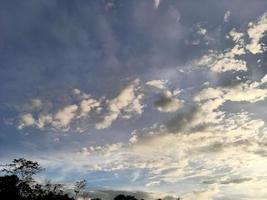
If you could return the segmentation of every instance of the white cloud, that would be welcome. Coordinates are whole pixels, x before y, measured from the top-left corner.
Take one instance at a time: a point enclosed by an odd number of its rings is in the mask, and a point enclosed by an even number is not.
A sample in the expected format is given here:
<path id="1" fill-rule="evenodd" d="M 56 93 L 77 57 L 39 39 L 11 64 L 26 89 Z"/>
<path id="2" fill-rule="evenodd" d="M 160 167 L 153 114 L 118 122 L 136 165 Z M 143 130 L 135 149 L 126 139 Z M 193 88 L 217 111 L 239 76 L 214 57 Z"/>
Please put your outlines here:
<path id="1" fill-rule="evenodd" d="M 256 82 L 252 82 L 250 81 L 243 83 L 238 84 L 238 85 L 226 88 L 221 87 L 213 88 L 207 88 L 203 90 L 197 95 L 195 96 L 195 100 L 199 101 L 203 100 L 212 99 L 223 99 L 223 102 L 227 101 L 231 101 L 235 102 L 244 101 L 253 103 L 258 101 L 263 100 L 267 97 L 267 89 L 261 88 L 261 87 L 265 82 L 267 77 L 263 77 L 260 81 Z"/>
<path id="2" fill-rule="evenodd" d="M 201 199 L 211 199 L 220 194 L 227 185 L 225 184 L 238 172 L 240 180 L 247 179 L 254 177 L 259 172 L 249 170 L 254 169 L 265 170 L 263 162 L 266 162 L 266 158 L 258 156 L 255 152 L 259 147 L 258 142 L 262 140 L 261 136 L 261 131 L 264 126 L 264 122 L 259 119 L 252 119 L 248 113 L 224 113 L 221 121 L 213 123 L 212 127 L 186 134 L 182 132 L 174 133 L 165 133 L 140 135 L 136 131 L 132 134 L 134 142 L 127 144 L 119 143 L 107 144 L 103 146 L 91 146 L 82 148 L 80 153 L 75 155 L 65 155 L 64 159 L 69 160 L 76 170 L 84 167 L 89 170 L 110 171 L 131 170 L 135 171 L 145 169 L 146 173 L 147 181 L 139 184 L 156 189 L 161 187 L 163 183 L 174 183 L 178 185 L 187 181 L 194 180 L 194 187 L 190 188 L 182 198 L 187 199 L 191 199 L 196 198 Z M 218 94 L 220 100 L 225 95 L 209 89 L 207 93 L 202 91 L 198 100 L 204 101 L 203 106 L 202 110 L 209 109 L 214 111 L 221 103 L 213 103 L 217 101 L 216 95 Z M 213 179 L 218 180 L 218 184 L 224 184 L 223 188 L 217 186 L 213 184 L 204 188 L 202 184 L 203 180 Z M 207 115 L 203 115 L 202 120 L 206 120 Z M 212 98 L 208 99 L 208 94 L 212 94 Z M 214 104 L 213 109 L 207 106 Z M 254 102 L 250 97 L 248 100 Z M 138 140 L 134 137 L 137 136 Z"/>
<path id="3" fill-rule="evenodd" d="M 166 87 L 166 85 L 167 81 L 165 80 L 153 80 L 146 82 L 146 85 L 154 87 L 160 89 L 165 89 Z"/>
<path id="4" fill-rule="evenodd" d="M 73 104 L 74 105 L 69 105 L 64 107 L 64 108 L 60 110 L 56 113 L 55 114 L 53 120 L 54 120 L 52 124 L 53 124 L 54 127 L 59 128 L 67 128 L 77 113 L 78 107 L 77 105 Z"/>
<path id="5" fill-rule="evenodd" d="M 234 43 L 233 47 L 226 49 L 222 51 L 208 50 L 210 51 L 201 57 L 201 58 L 194 62 L 198 66 L 202 66 L 208 68 L 213 71 L 218 73 L 229 71 L 247 71 L 247 62 L 239 56 L 246 54 L 247 50 L 253 54 L 263 53 L 266 49 L 263 42 L 260 41 L 264 36 L 267 31 L 267 13 L 265 13 L 257 22 L 253 23 L 251 22 L 247 30 L 247 34 L 250 39 L 249 43 L 245 42 L 244 38 L 245 34 L 240 32 L 237 32 L 235 28 L 229 32 L 228 38 L 231 37 Z M 225 14 L 226 19 L 230 12 Z"/>
<path id="6" fill-rule="evenodd" d="M 117 152 L 122 149 L 123 144 L 121 143 L 115 143 L 113 144 L 108 144 L 104 146 L 95 146 L 85 147 L 81 149 L 81 153 L 85 155 L 100 154 L 105 157 L 107 157 L 111 155 L 113 153 Z"/>
<path id="7" fill-rule="evenodd" d="M 138 89 L 139 81 L 140 80 L 135 80 L 135 81 L 122 90 L 118 95 L 118 96 L 108 102 L 108 113 L 104 116 L 103 120 L 96 124 L 96 129 L 104 129 L 108 127 L 121 115 L 124 110 L 128 113 L 134 113 L 141 114 L 143 111 L 143 105 L 141 104 L 141 100 L 143 96 L 144 95 L 136 94 Z"/>
<path id="8" fill-rule="evenodd" d="M 267 31 L 267 13 L 264 13 L 263 15 L 257 22 L 253 23 L 251 22 L 247 31 L 247 33 L 250 39 L 250 43 L 246 45 L 246 49 L 250 51 L 253 54 L 263 53 L 266 49 L 266 48 L 262 42 L 261 41 L 262 37 L 263 38 Z"/>
<path id="9" fill-rule="evenodd" d="M 50 124 L 53 122 L 53 117 L 50 115 L 48 115 L 40 114 L 37 121 L 36 122 L 36 126 L 41 129 L 44 128 L 45 125 Z"/>
<path id="10" fill-rule="evenodd" d="M 42 106 L 42 101 L 40 99 L 36 98 L 37 99 L 33 99 L 32 98 L 31 103 L 34 109 L 35 108 L 41 108 Z"/>
<path id="11" fill-rule="evenodd" d="M 207 55 L 202 56 L 195 64 L 199 66 L 203 66 L 208 68 L 215 72 L 237 71 L 245 71 L 247 70 L 246 61 L 236 58 L 237 55 L 242 54 L 243 50 L 241 46 L 236 46 L 232 48 L 232 49 L 222 53 L 214 51 L 210 51 Z"/>
<path id="12" fill-rule="evenodd" d="M 133 144 L 137 142 L 138 140 L 138 136 L 135 134 L 134 134 L 130 137 L 129 142 L 129 143 Z"/>
<path id="13" fill-rule="evenodd" d="M 241 83 L 235 86 L 229 87 L 217 87 L 211 88 L 213 87 L 206 88 L 199 92 L 194 98 L 195 101 L 198 102 L 198 108 L 193 112 L 189 122 L 186 123 L 184 122 L 183 128 L 190 131 L 193 128 L 201 125 L 208 124 L 219 124 L 226 119 L 226 113 L 219 109 L 224 103 L 228 101 L 235 102 L 244 102 L 253 103 L 264 100 L 267 96 L 267 89 L 261 88 L 264 83 L 264 76 L 260 81 L 256 82 L 249 81 L 245 83 Z M 178 126 L 176 129 L 179 130 Z"/>
<path id="14" fill-rule="evenodd" d="M 244 37 L 244 33 L 238 32 L 235 28 L 233 29 L 229 32 L 229 36 L 231 37 L 234 42 L 239 42 L 243 43 L 244 42 L 243 37 Z"/>
<path id="15" fill-rule="evenodd" d="M 184 197 L 185 200 L 213 200 L 214 198 L 219 192 L 220 191 L 217 185 L 213 186 L 212 186 L 209 188 L 200 190 L 196 190 L 189 194 Z"/>
<path id="16" fill-rule="evenodd" d="M 72 90 L 72 95 L 79 99 L 89 99 L 91 96 L 90 95 L 83 92 L 77 88 L 76 88 Z"/>
<path id="17" fill-rule="evenodd" d="M 160 1 L 162 0 L 154 0 L 154 8 L 157 9 L 158 9 L 158 8 L 160 4 Z"/>
<path id="18" fill-rule="evenodd" d="M 152 187 L 155 186 L 160 185 L 160 181 L 152 181 L 148 183 L 144 186 L 148 187 Z"/>
<path id="19" fill-rule="evenodd" d="M 200 35 L 206 35 L 207 31 L 207 29 L 203 28 L 199 23 L 197 26 L 197 33 Z"/>
<path id="20" fill-rule="evenodd" d="M 255 172 L 249 170 L 251 165 L 260 167 L 266 158 L 259 155 L 260 144 L 263 140 L 261 134 L 265 124 L 263 120 L 259 119 L 252 119 L 249 113 L 244 112 L 234 113 L 227 113 L 222 110 L 221 106 L 227 101 L 231 101 L 235 102 L 244 101 L 252 103 L 262 100 L 267 96 L 266 89 L 260 89 L 266 81 L 264 76 L 260 81 L 242 83 L 238 86 L 223 88 L 221 87 L 207 88 L 201 91 L 194 97 L 199 106 L 193 117 L 187 120 L 188 128 L 182 129 L 178 131 L 168 132 L 168 129 L 158 129 L 159 133 L 153 134 L 147 129 L 144 134 L 140 134 L 133 132 L 128 144 L 116 143 L 103 146 L 87 147 L 82 150 L 85 157 L 82 165 L 91 170 L 101 170 L 105 171 L 137 169 L 147 169 L 149 180 L 144 184 L 148 187 L 160 187 L 162 183 L 176 183 L 199 177 L 220 177 L 220 183 L 225 185 L 227 181 L 222 180 L 230 180 L 232 175 L 236 173 L 240 173 L 240 180 L 246 179 L 255 176 Z M 219 191 L 216 189 L 209 188 L 206 190 L 202 189 L 194 191 L 187 197 L 210 198 Z M 205 123 L 210 124 L 203 129 L 196 129 L 194 128 Z M 90 159 L 94 160 L 93 164 L 90 164 Z M 220 169 L 225 169 L 222 175 Z M 247 90 L 251 93 L 246 95 Z"/>
<path id="21" fill-rule="evenodd" d="M 85 160 L 87 168 L 93 170 L 101 170 L 108 171 L 128 169 L 148 169 L 150 180 L 147 184 L 154 182 L 159 182 L 163 181 L 172 183 L 192 177 L 197 176 L 207 176 L 216 172 L 217 165 L 225 168 L 226 170 L 228 166 L 231 174 L 231 168 L 242 168 L 242 163 L 253 163 L 253 155 L 248 151 L 246 141 L 254 141 L 263 126 L 263 122 L 259 120 L 251 120 L 245 112 L 237 115 L 229 115 L 220 123 L 214 127 L 205 131 L 200 131 L 193 134 L 165 134 L 158 136 L 143 136 L 134 143 L 129 146 L 119 143 L 102 146 L 91 147 L 87 147 L 84 155 L 90 155 Z M 196 169 L 194 166 L 197 163 L 200 167 Z M 90 164 L 90 159 L 96 161 Z M 231 159 L 228 155 L 232 155 Z M 209 159 L 206 157 L 208 155 Z"/>
<path id="22" fill-rule="evenodd" d="M 79 106 L 80 112 L 80 116 L 83 117 L 88 115 L 88 114 L 91 110 L 100 106 L 100 102 L 97 101 L 97 100 L 90 98 L 89 99 L 85 99 L 81 101 Z"/>
<path id="23" fill-rule="evenodd" d="M 97 129 L 103 129 L 109 127 L 117 118 L 128 119 L 137 114 L 138 115 L 142 114 L 144 106 L 142 102 L 144 94 L 140 92 L 141 87 L 140 85 L 140 81 L 137 79 L 124 88 L 115 98 L 109 100 L 104 97 L 97 99 L 94 98 L 90 95 L 82 92 L 77 88 L 71 91 L 73 100 L 77 102 L 76 104 L 66 105 L 60 109 L 54 108 L 54 111 L 51 110 L 51 106 L 48 110 L 44 105 L 42 108 L 42 102 L 37 98 L 31 101 L 31 104 L 25 104 L 24 109 L 29 113 L 26 115 L 21 117 L 19 127 L 21 129 L 28 126 L 34 126 L 37 128 L 42 129 L 45 127 L 58 131 L 69 131 L 71 129 L 82 133 L 90 127 L 94 127 Z M 36 114 L 37 119 L 33 119 L 32 113 Z M 79 122 L 80 127 L 77 127 L 77 124 L 71 122 Z M 92 117 L 92 113 L 98 116 Z"/>
<path id="24" fill-rule="evenodd" d="M 224 22 L 228 22 L 231 14 L 231 12 L 229 10 L 225 12 L 224 17 Z"/>
<path id="25" fill-rule="evenodd" d="M 81 91 L 77 88 L 76 88 L 72 90 L 73 95 L 80 95 L 81 93 Z"/>
<path id="26" fill-rule="evenodd" d="M 20 120 L 20 125 L 17 127 L 20 129 L 24 128 L 22 127 L 33 126 L 35 123 L 35 119 L 34 119 L 32 114 L 31 113 L 27 113 L 20 116 L 20 118 L 21 122 Z"/>

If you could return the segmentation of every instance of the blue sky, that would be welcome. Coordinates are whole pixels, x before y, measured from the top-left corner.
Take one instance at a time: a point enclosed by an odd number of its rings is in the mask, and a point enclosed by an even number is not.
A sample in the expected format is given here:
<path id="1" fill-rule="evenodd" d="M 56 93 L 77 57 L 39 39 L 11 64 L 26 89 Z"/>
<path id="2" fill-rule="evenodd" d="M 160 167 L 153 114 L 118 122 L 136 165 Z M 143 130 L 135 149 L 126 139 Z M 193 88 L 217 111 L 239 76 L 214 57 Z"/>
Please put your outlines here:
<path id="1" fill-rule="evenodd" d="M 104 190 L 111 194 L 114 190 L 143 191 L 148 194 L 167 195 L 178 195 L 188 199 L 266 199 L 267 171 L 264 165 L 267 160 L 266 98 L 267 94 L 266 58 L 267 24 L 267 4 L 266 0 L 206 1 L 182 0 L 126 1 L 122 0 L 80 1 L 59 0 L 55 1 L 30 0 L 24 1 L 0 1 L 0 162 L 7 162 L 19 156 L 39 161 L 46 169 L 39 178 L 69 183 L 84 178 L 88 180 L 89 188 L 97 191 Z"/>

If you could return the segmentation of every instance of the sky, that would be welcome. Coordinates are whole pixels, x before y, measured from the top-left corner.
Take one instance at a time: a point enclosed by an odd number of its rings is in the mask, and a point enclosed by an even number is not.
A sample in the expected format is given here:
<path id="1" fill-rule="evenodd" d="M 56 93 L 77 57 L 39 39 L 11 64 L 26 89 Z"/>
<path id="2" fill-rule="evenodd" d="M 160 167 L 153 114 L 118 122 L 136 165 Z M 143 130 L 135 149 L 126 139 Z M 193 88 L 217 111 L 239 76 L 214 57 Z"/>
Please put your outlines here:
<path id="1" fill-rule="evenodd" d="M 239 200 L 253 199 L 262 200 L 267 199 L 267 128 L 266 124 L 267 110 L 267 0 L 217 0 L 147 0 L 139 1 L 112 0 L 86 1 L 56 0 L 52 1 L 42 0 L 0 0 L 0 162 L 4 163 L 20 157 L 37 161 L 47 169 L 38 176 L 40 180 L 48 179 L 69 184 L 77 180 L 86 179 L 90 190 L 108 200 L 109 196 L 118 190 L 131 192 L 148 198 L 163 196 L 180 196 L 186 200 L 220 200 L 224 199 Z"/>

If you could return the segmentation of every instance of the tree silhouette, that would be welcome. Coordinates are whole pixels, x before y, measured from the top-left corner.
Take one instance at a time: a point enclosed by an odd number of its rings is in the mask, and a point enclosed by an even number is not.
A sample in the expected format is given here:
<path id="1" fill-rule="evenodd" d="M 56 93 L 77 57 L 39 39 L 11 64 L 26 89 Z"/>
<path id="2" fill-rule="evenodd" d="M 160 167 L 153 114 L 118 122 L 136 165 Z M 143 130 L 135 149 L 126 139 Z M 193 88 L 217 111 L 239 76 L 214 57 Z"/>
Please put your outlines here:
<path id="1" fill-rule="evenodd" d="M 32 176 L 43 170 L 38 163 L 38 162 L 33 161 L 24 159 L 25 158 L 18 158 L 20 159 L 15 159 L 9 164 L 3 165 L 3 169 L 1 171 L 5 173 L 15 175 L 17 176 L 24 181 L 30 181 L 32 180 Z"/>
<path id="2" fill-rule="evenodd" d="M 1 172 L 7 175 L 0 177 L 0 199 L 24 200 L 74 200 L 73 198 L 69 197 L 69 195 L 64 193 L 62 184 L 53 184 L 49 181 L 44 185 L 39 184 L 35 182 L 32 176 L 39 172 L 43 170 L 38 163 L 33 161 L 27 160 L 23 158 L 15 159 L 10 164 L 2 165 L 3 169 L 2 168 Z"/>
<path id="3" fill-rule="evenodd" d="M 36 182 L 32 176 L 45 169 L 42 169 L 38 162 L 27 160 L 23 158 L 15 159 L 9 164 L 1 165 L 2 167 L 1 172 L 5 174 L 4 176 L 0 176 L 0 200 L 4 199 L 17 200 L 75 200 L 71 197 L 65 192 L 62 184 L 54 184 L 48 181 L 42 184 Z M 86 180 L 85 180 L 75 182 L 74 189 L 75 198 L 80 197 L 86 199 L 90 199 L 90 193 L 86 193 L 84 190 L 86 187 Z M 115 200 L 138 200 L 133 196 L 120 194 L 113 199 Z M 91 200 L 102 200 L 99 198 L 95 198 Z M 176 199 L 180 200 L 180 198 Z"/>
<path id="4" fill-rule="evenodd" d="M 77 195 L 80 194 L 82 190 L 84 190 L 87 184 L 86 180 L 80 180 L 82 181 L 77 181 L 75 184 L 74 188 L 75 196 L 75 197 L 79 196 Z"/>

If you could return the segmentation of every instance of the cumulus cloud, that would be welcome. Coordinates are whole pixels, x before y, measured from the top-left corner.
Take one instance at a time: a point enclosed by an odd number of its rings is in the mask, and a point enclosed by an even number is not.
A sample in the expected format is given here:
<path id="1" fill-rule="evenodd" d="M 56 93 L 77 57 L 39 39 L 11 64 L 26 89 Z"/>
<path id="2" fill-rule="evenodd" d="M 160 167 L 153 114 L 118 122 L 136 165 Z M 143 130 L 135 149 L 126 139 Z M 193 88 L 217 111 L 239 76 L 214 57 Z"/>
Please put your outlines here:
<path id="1" fill-rule="evenodd" d="M 195 96 L 195 100 L 200 101 L 210 99 L 222 99 L 224 103 L 226 101 L 231 101 L 235 102 L 242 101 L 251 102 L 251 103 L 263 100 L 267 97 L 267 89 L 263 88 L 261 88 L 265 82 L 266 77 L 264 76 L 261 80 L 257 82 L 248 81 L 244 83 L 241 83 L 237 85 L 231 87 L 227 87 L 207 88 L 203 90 L 197 95 Z"/>
<path id="2" fill-rule="evenodd" d="M 77 88 L 76 88 L 72 90 L 73 95 L 80 95 L 81 93 L 81 91 Z"/>
<path id="3" fill-rule="evenodd" d="M 88 114 L 91 110 L 100 106 L 100 102 L 99 102 L 96 100 L 92 98 L 88 98 L 90 99 L 85 99 L 80 102 L 80 107 L 79 105 L 80 112 L 80 116 L 83 117 L 88 115 Z"/>
<path id="4" fill-rule="evenodd" d="M 36 122 L 36 126 L 41 129 L 42 129 L 47 125 L 52 123 L 53 122 L 53 118 L 52 115 L 50 115 L 40 114 L 38 117 L 37 121 Z"/>
<path id="5" fill-rule="evenodd" d="M 103 119 L 103 120 L 96 124 L 96 129 L 104 129 L 108 127 L 121 115 L 123 111 L 140 114 L 143 112 L 143 106 L 141 102 L 141 100 L 143 96 L 142 94 L 137 94 L 139 80 L 135 80 L 135 81 L 122 90 L 118 95 L 118 96 L 109 101 L 108 106 L 108 111 L 105 115 Z"/>
<path id="6" fill-rule="evenodd" d="M 18 127 L 20 129 L 24 128 L 22 127 L 33 126 L 35 124 L 35 120 L 32 115 L 31 113 L 27 113 L 20 116 L 20 123 Z"/>
<path id="7" fill-rule="evenodd" d="M 250 39 L 250 43 L 246 45 L 246 49 L 250 51 L 253 54 L 263 53 L 266 49 L 266 48 L 262 42 L 261 41 L 262 37 L 263 38 L 267 31 L 267 13 L 264 13 L 262 17 L 258 18 L 260 19 L 254 23 L 252 21 L 249 25 L 249 29 L 248 27 L 247 33 Z"/>
<path id="8" fill-rule="evenodd" d="M 254 150 L 258 145 L 260 133 L 265 123 L 261 120 L 254 120 L 249 117 L 248 113 L 243 113 L 229 114 L 219 110 L 220 106 L 227 101 L 245 101 L 253 103 L 262 100 L 266 97 L 266 93 L 264 89 L 260 89 L 260 92 L 255 92 L 255 95 L 250 95 L 243 97 L 248 89 L 253 94 L 253 90 L 257 91 L 265 82 L 265 76 L 260 81 L 256 82 L 244 83 L 240 86 L 231 88 L 208 88 L 201 91 L 194 99 L 198 102 L 202 102 L 197 109 L 193 109 L 191 113 L 187 116 L 182 114 L 180 118 L 176 122 L 176 124 L 181 122 L 181 126 L 193 127 L 200 124 L 209 123 L 213 126 L 203 129 L 188 129 L 190 134 L 180 134 L 186 131 L 184 127 L 174 130 L 181 133 L 176 135 L 164 133 L 159 136 L 155 134 L 148 136 L 144 136 L 150 140 L 144 140 L 144 137 L 139 138 L 129 147 L 123 145 L 115 151 L 113 156 L 122 161 L 118 163 L 113 160 L 107 165 L 101 165 L 105 170 L 115 169 L 142 168 L 149 169 L 151 177 L 151 181 L 146 184 L 150 187 L 155 182 L 160 184 L 160 181 L 171 182 L 175 182 L 184 177 L 190 177 L 206 175 L 216 172 L 212 168 L 216 166 L 223 166 L 232 170 L 237 167 L 242 167 L 243 163 L 253 163 L 256 156 Z M 198 170 L 194 169 L 194 173 L 192 174 L 190 162 L 201 164 L 202 168 Z M 212 159 L 204 159 L 206 152 Z M 220 183 L 225 184 L 229 177 Z M 229 155 L 234 156 L 229 160 Z M 135 158 L 135 162 L 132 162 L 132 158 Z M 242 180 L 249 179 L 243 177 Z M 234 96 L 235 92 L 239 95 Z"/>
<path id="9" fill-rule="evenodd" d="M 123 145 L 122 143 L 116 143 L 112 144 L 108 144 L 104 146 L 94 146 L 86 147 L 82 148 L 80 152 L 85 155 L 100 154 L 104 156 L 105 157 L 107 157 L 111 155 L 112 153 L 117 152 L 122 149 Z"/>
<path id="10" fill-rule="evenodd" d="M 79 153 L 71 156 L 75 160 L 68 160 L 73 164 L 89 170 L 104 171 L 114 171 L 138 169 L 143 170 L 147 170 L 148 179 L 143 184 L 150 188 L 155 188 L 160 187 L 162 183 L 177 183 L 189 179 L 205 176 L 215 175 L 221 178 L 219 184 L 228 185 L 230 182 L 231 175 L 241 169 L 245 171 L 246 177 L 241 174 L 240 179 L 232 182 L 241 182 L 252 177 L 254 172 L 247 172 L 244 166 L 249 165 L 259 166 L 266 158 L 260 158 L 260 141 L 263 141 L 260 133 L 264 127 L 264 121 L 259 119 L 253 119 L 247 112 L 232 113 L 228 113 L 223 110 L 222 106 L 226 101 L 235 102 L 243 101 L 253 103 L 266 99 L 267 93 L 265 88 L 267 81 L 266 75 L 258 81 L 249 81 L 232 86 L 224 87 L 209 87 L 205 88 L 196 94 L 193 100 L 197 105 L 187 112 L 178 114 L 173 120 L 172 125 L 166 123 L 164 129 L 154 126 L 153 135 L 148 128 L 143 135 L 136 132 L 134 132 L 127 143 L 115 143 L 111 144 L 83 147 Z M 115 118 L 112 119 L 111 123 L 121 115 L 131 106 L 138 95 L 138 82 L 135 81 L 126 87 L 114 98 L 108 102 L 108 109 L 106 114 L 110 115 L 110 113 L 115 112 Z M 55 114 L 60 113 L 68 113 L 74 118 L 79 111 L 78 106 L 68 105 Z M 58 115 L 58 121 L 62 124 L 68 125 L 71 121 L 71 119 L 60 121 L 62 115 Z M 229 174 L 222 176 L 218 171 L 218 167 L 222 168 Z M 192 192 L 196 195 L 205 195 L 205 191 L 199 192 Z M 50 121 L 49 116 L 47 120 L 45 115 L 43 121 Z M 260 162 L 254 163 L 257 158 Z"/>
<path id="11" fill-rule="evenodd" d="M 153 80 L 146 82 L 146 85 L 154 87 L 160 89 L 165 89 L 166 87 L 166 85 L 167 81 L 165 80 Z"/>
<path id="12" fill-rule="evenodd" d="M 87 99 L 91 98 L 91 95 L 83 92 L 77 88 L 76 88 L 72 90 L 72 95 L 79 99 Z"/>
<path id="13" fill-rule="evenodd" d="M 227 37 L 232 39 L 234 43 L 234 46 L 230 48 L 221 51 L 217 51 L 210 49 L 208 53 L 204 54 L 201 58 L 194 62 L 196 65 L 205 67 L 215 72 L 220 72 L 218 73 L 229 71 L 247 71 L 247 61 L 240 57 L 242 55 L 247 54 L 247 49 L 251 54 L 256 54 L 263 53 L 266 49 L 263 42 L 261 41 L 265 35 L 267 31 L 267 13 L 264 13 L 255 23 L 251 22 L 248 27 L 246 33 L 238 32 L 235 28 L 230 31 Z M 231 13 L 227 11 L 224 17 L 225 21 L 227 21 Z M 249 42 L 245 41 L 244 38 L 247 34 L 250 40 Z"/>
<path id="14" fill-rule="evenodd" d="M 206 29 L 199 24 L 197 26 L 197 33 L 200 35 L 206 35 L 207 33 L 207 29 Z"/>
<path id="15" fill-rule="evenodd" d="M 247 34 L 250 38 L 250 42 L 246 43 L 244 39 L 245 33 L 237 32 L 235 28 L 229 32 L 229 36 L 233 40 L 234 44 L 231 48 L 221 51 L 209 50 L 209 52 L 204 55 L 198 60 L 194 63 L 198 66 L 202 66 L 206 67 L 215 72 L 238 71 L 247 71 L 247 62 L 239 56 L 246 54 L 246 50 L 250 51 L 253 54 L 262 53 L 265 49 L 264 45 L 261 41 L 265 34 L 267 30 L 267 14 L 265 13 L 258 21 L 254 23 L 250 23 L 247 30 Z M 230 12 L 225 12 L 225 19 L 229 19 Z"/>
<path id="16" fill-rule="evenodd" d="M 198 66 L 202 66 L 206 67 L 215 72 L 237 71 L 247 71 L 247 62 L 244 60 L 240 58 L 240 56 L 246 54 L 245 49 L 244 34 L 242 33 L 237 32 L 236 29 L 232 29 L 229 33 L 229 36 L 232 40 L 234 44 L 231 48 L 221 51 L 209 50 L 209 52 L 201 57 L 201 58 L 194 63 Z"/>
<path id="17" fill-rule="evenodd" d="M 211 51 L 210 50 L 209 54 L 205 55 L 199 60 L 195 63 L 199 66 L 203 66 L 207 67 L 213 71 L 216 72 L 236 71 L 246 71 L 247 69 L 246 65 L 246 61 L 236 58 L 236 55 L 241 54 L 238 52 L 243 52 L 242 48 L 238 47 L 232 49 L 222 53 L 221 52 Z"/>
<path id="18" fill-rule="evenodd" d="M 253 149 L 256 144 L 255 139 L 260 132 L 263 122 L 253 121 L 244 113 L 238 116 L 230 116 L 213 129 L 202 131 L 187 135 L 180 134 L 176 135 L 172 134 L 164 134 L 160 136 L 144 136 L 149 140 L 143 140 L 146 138 L 140 138 L 140 140 L 129 146 L 117 143 L 103 146 L 88 147 L 83 152 L 91 152 L 82 154 L 87 157 L 82 162 L 83 166 L 90 170 L 111 171 L 137 169 L 145 169 L 148 171 L 149 181 L 145 183 L 147 187 L 160 187 L 161 183 L 168 182 L 173 183 L 200 176 L 208 177 L 212 175 L 217 175 L 222 177 L 220 184 L 226 185 L 227 180 L 238 183 L 243 182 L 253 175 L 249 173 L 245 173 L 246 177 L 241 176 L 240 181 L 229 178 L 233 174 L 246 167 L 245 163 L 249 165 L 253 163 L 256 156 L 253 152 L 252 154 L 249 149 Z M 217 169 L 217 165 L 228 171 L 228 175 L 221 175 Z M 244 141 L 249 141 L 253 144 L 249 145 Z M 219 143 L 221 144 L 220 148 L 214 145 Z M 95 163 L 90 163 L 90 159 L 94 159 Z M 198 168 L 193 167 L 197 164 Z"/>
<path id="19" fill-rule="evenodd" d="M 243 44 L 244 43 L 243 36 L 244 38 L 244 33 L 240 32 L 238 32 L 235 28 L 233 29 L 229 32 L 229 36 L 231 37 L 234 42 Z M 242 54 L 243 54 L 245 53 L 243 48 L 242 50 Z"/>
<path id="20" fill-rule="evenodd" d="M 23 110 L 25 112 L 31 112 L 35 110 L 39 110 L 42 109 L 44 103 L 41 98 L 32 98 L 34 99 L 30 99 L 29 102 L 25 103 L 24 104 L 20 106 L 20 110 Z"/>
<path id="21" fill-rule="evenodd" d="M 21 129 L 25 127 L 33 126 L 36 128 L 42 129 L 45 127 L 59 131 L 67 131 L 71 129 L 82 132 L 88 129 L 88 127 L 94 127 L 97 129 L 101 129 L 108 128 L 117 118 L 128 119 L 135 115 L 142 115 L 144 106 L 142 102 L 144 94 L 140 92 L 141 88 L 140 81 L 137 79 L 121 90 L 117 96 L 110 100 L 103 97 L 98 99 L 94 98 L 89 94 L 83 92 L 76 88 L 72 92 L 70 98 L 72 98 L 71 103 L 75 101 L 75 104 L 68 104 L 59 109 L 55 107 L 52 111 L 43 106 L 42 108 L 42 101 L 37 98 L 31 101 L 32 106 L 27 106 L 23 109 L 29 112 L 25 115 L 21 116 L 19 127 Z M 85 128 L 81 127 L 71 127 L 76 125 L 74 122 L 78 122 L 79 120 L 80 124 L 87 124 Z M 32 113 L 36 114 L 34 119 Z M 156 84 L 152 82 L 149 84 Z M 94 113 L 94 117 L 92 117 Z"/>
<path id="22" fill-rule="evenodd" d="M 136 134 L 132 134 L 132 135 L 129 140 L 129 144 L 130 142 L 132 144 L 137 142 L 138 140 L 138 136 Z"/>
<path id="23" fill-rule="evenodd" d="M 56 127 L 63 128 L 67 128 L 69 125 L 71 121 L 75 116 L 77 114 L 76 111 L 78 110 L 78 106 L 74 104 L 73 105 L 69 105 L 60 110 L 56 113 L 55 112 L 53 124 Z"/>
<path id="24" fill-rule="evenodd" d="M 31 100 L 31 104 L 33 107 L 34 108 L 41 108 L 42 106 L 42 101 L 40 99 L 36 98 Z"/>
<path id="25" fill-rule="evenodd" d="M 152 134 L 138 135 L 138 132 L 134 132 L 132 136 L 138 136 L 138 140 L 135 139 L 131 144 L 119 143 L 108 144 L 101 146 L 91 146 L 82 148 L 78 155 L 70 156 L 75 159 L 69 161 L 77 167 L 82 167 L 89 170 L 104 171 L 108 172 L 113 171 L 134 170 L 141 169 L 146 170 L 147 181 L 141 184 L 150 188 L 160 188 L 162 183 L 174 183 L 178 184 L 193 179 L 196 184 L 201 184 L 203 179 L 198 177 L 217 177 L 215 182 L 208 181 L 204 184 L 208 184 L 207 188 L 193 188 L 185 194 L 180 196 L 185 199 L 191 199 L 196 198 L 211 199 L 218 195 L 222 187 L 214 187 L 214 184 L 224 185 L 224 187 L 232 187 L 237 184 L 245 184 L 250 181 L 251 177 L 255 177 L 258 172 L 250 171 L 251 166 L 256 167 L 260 167 L 266 161 L 265 157 L 259 157 L 255 150 L 259 148 L 259 141 L 262 141 L 261 133 L 265 123 L 259 119 L 252 119 L 248 113 L 224 113 L 221 121 L 214 122 L 212 127 L 202 130 L 198 130 L 189 134 L 175 134 L 165 131 L 158 134 Z M 219 92 L 210 90 L 206 93 L 202 91 L 200 97 L 195 101 L 208 101 L 217 99 L 216 95 L 223 95 Z M 218 108 L 219 103 L 212 108 Z M 209 100 L 208 93 L 212 94 Z M 225 170 L 222 174 L 220 169 Z M 188 120 L 188 123 L 195 123 Z M 204 116 L 200 119 L 205 120 Z"/>
<path id="26" fill-rule="evenodd" d="M 244 102 L 253 103 L 264 100 L 267 96 L 267 89 L 263 87 L 265 83 L 265 76 L 259 81 L 250 81 L 233 86 L 229 87 L 209 87 L 202 90 L 196 95 L 195 95 L 194 99 L 197 103 L 194 107 L 183 113 L 178 113 L 177 116 L 167 123 L 167 127 L 169 131 L 174 132 L 188 132 L 200 130 L 207 127 L 207 126 L 221 123 L 227 116 L 225 116 L 226 113 L 219 108 L 227 101 L 234 102 Z"/>

